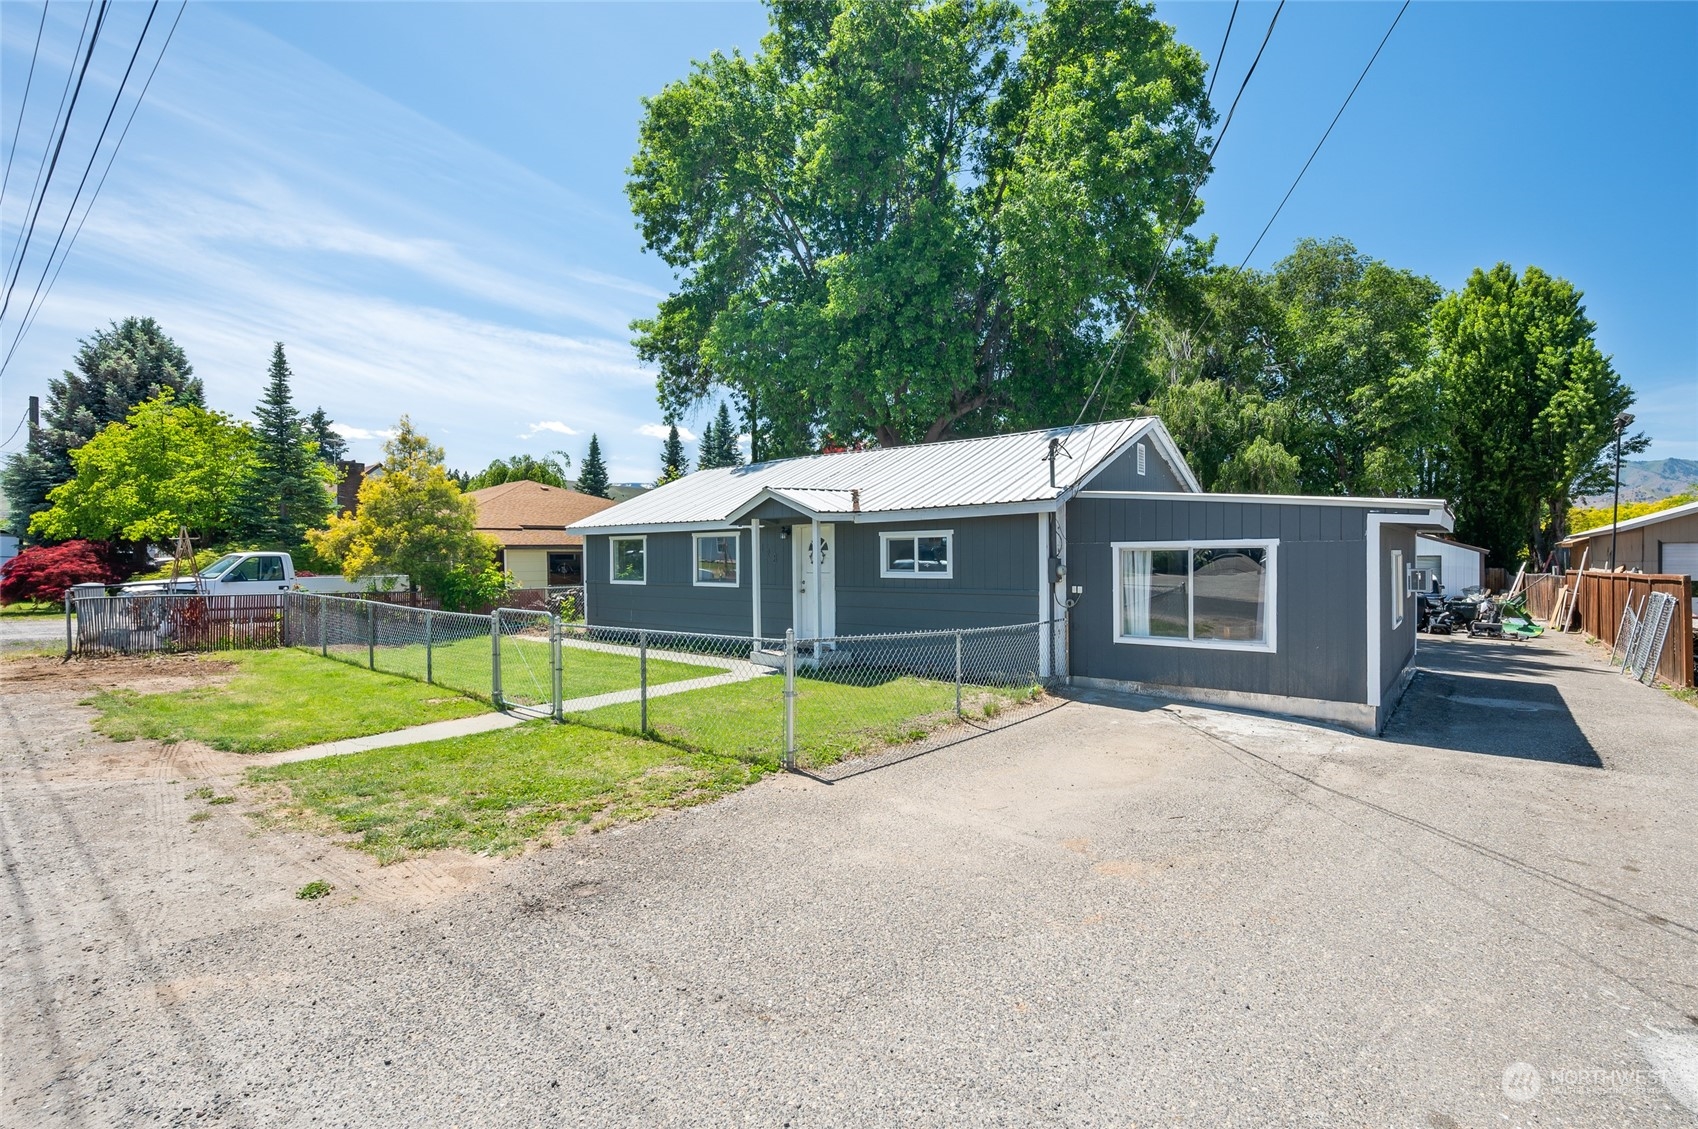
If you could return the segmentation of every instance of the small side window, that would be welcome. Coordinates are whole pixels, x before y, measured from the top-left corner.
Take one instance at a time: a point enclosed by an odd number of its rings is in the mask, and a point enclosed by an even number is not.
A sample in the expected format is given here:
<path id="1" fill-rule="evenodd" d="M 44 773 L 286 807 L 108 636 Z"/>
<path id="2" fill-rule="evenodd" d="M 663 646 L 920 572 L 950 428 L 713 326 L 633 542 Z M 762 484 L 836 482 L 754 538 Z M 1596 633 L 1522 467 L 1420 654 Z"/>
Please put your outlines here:
<path id="1" fill-rule="evenodd" d="M 1138 475 L 1143 476 L 1146 474 L 1146 449 L 1144 443 L 1138 443 L 1136 446 L 1136 469 Z"/>
<path id="2" fill-rule="evenodd" d="M 646 537 L 615 537 L 610 539 L 610 579 L 612 583 L 641 584 L 646 583 Z"/>

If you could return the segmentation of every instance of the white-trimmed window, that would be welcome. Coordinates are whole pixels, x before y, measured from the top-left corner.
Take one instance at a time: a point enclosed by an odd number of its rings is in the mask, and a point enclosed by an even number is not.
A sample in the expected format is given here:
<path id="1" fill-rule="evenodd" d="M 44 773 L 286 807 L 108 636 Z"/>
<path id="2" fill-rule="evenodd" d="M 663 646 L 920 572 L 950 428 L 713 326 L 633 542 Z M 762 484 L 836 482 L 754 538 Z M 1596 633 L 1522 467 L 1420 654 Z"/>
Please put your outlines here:
<path id="1" fill-rule="evenodd" d="M 738 561 L 739 535 L 735 532 L 723 533 L 698 533 L 694 535 L 695 563 L 694 584 L 698 586 L 724 586 L 735 587 L 739 585 Z"/>
<path id="2" fill-rule="evenodd" d="M 646 580 L 646 536 L 610 537 L 610 582 L 617 584 L 644 584 Z"/>
<path id="3" fill-rule="evenodd" d="M 880 532 L 881 577 L 894 579 L 948 579 L 953 577 L 953 532 L 948 530 Z"/>
<path id="4" fill-rule="evenodd" d="M 1277 540 L 1119 543 L 1113 544 L 1115 639 L 1117 643 L 1270 651 L 1276 650 L 1276 570 Z"/>
<path id="5" fill-rule="evenodd" d="M 1390 608 L 1391 626 L 1394 630 L 1400 628 L 1404 618 L 1404 609 L 1407 596 L 1408 581 L 1404 574 L 1404 555 L 1402 549 L 1390 550 L 1391 573 L 1390 596 Z"/>

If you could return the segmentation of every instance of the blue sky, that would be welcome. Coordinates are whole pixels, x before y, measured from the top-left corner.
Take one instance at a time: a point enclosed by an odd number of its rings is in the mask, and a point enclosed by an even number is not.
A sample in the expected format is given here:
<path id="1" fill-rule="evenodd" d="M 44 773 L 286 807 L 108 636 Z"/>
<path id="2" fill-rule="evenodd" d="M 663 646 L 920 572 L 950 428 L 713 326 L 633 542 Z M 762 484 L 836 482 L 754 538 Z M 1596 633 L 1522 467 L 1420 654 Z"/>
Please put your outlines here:
<path id="1" fill-rule="evenodd" d="M 652 479 L 659 463 L 653 377 L 634 360 L 626 326 L 666 292 L 669 272 L 643 249 L 621 192 L 640 111 L 638 101 L 715 49 L 754 48 L 766 25 L 763 9 L 746 4 L 193 4 L 188 11 L 95 210 L 0 388 L 5 433 L 92 328 L 133 313 L 155 315 L 187 350 L 215 406 L 244 415 L 255 401 L 274 339 L 287 343 L 302 406 L 324 405 L 368 458 L 402 410 L 447 448 L 450 464 L 473 469 L 497 455 L 565 449 L 578 458 L 591 430 L 600 434 L 616 480 Z M 1638 415 L 1655 440 L 1652 456 L 1698 457 L 1698 5 L 1418 3 L 1411 8 L 1353 104 L 1251 263 L 1269 266 L 1300 236 L 1347 236 L 1366 252 L 1456 287 L 1476 265 L 1536 263 L 1582 287 L 1602 344 L 1639 396 Z M 1285 10 L 1205 187 L 1202 232 L 1218 234 L 1221 259 L 1243 257 L 1397 10 L 1386 4 L 1292 3 Z M 9 147 L 40 5 L 0 4 L 0 113 Z M 103 111 L 147 9 L 134 3 L 117 6 L 85 91 Z M 1212 63 L 1231 8 L 1227 3 L 1158 4 L 1158 12 Z M 1266 27 L 1272 4 L 1243 4 L 1216 93 L 1231 95 Z M 57 3 L 49 12 L 39 68 L 62 84 L 84 7 Z M 31 175 L 48 123 L 39 86 L 25 118 L 19 160 Z M 0 219 L 8 250 L 21 218 L 13 183 Z M 87 135 L 67 147 L 86 155 L 99 115 L 78 113 Z"/>

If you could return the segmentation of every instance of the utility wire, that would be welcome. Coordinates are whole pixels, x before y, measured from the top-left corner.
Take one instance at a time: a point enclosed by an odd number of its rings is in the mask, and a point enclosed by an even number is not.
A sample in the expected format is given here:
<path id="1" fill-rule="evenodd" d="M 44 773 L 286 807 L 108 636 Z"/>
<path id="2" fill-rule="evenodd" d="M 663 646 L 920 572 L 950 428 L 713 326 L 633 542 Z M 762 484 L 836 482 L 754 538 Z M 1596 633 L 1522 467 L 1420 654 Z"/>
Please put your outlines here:
<path id="1" fill-rule="evenodd" d="M 34 312 L 57 253 L 86 186 L 112 121 L 123 98 L 125 90 L 159 5 L 159 0 L 154 0 L 130 59 L 102 126 L 54 242 L 20 322 L 19 338 L 20 340 L 30 314 Z"/>
<path id="2" fill-rule="evenodd" d="M 10 444 L 17 436 L 29 419 L 28 411 L 26 410 L 18 425 L 4 443 L 0 443 L 0 449 L 2 449 Z"/>
<path id="3" fill-rule="evenodd" d="M 1240 271 L 1245 267 L 1293 194 L 1324 144 L 1337 124 L 1406 11 L 1410 5 L 1410 0 L 1405 0 L 1384 36 L 1311 153 L 1265 226 L 1239 265 Z"/>
<path id="4" fill-rule="evenodd" d="M 1233 7 L 1229 16 L 1229 20 L 1217 58 L 1216 64 L 1210 73 L 1210 79 L 1206 94 L 1206 99 L 1212 99 L 1212 93 L 1234 25 L 1237 12 L 1239 8 L 1239 0 L 1234 0 Z"/>
<path id="5" fill-rule="evenodd" d="M 20 104 L 11 147 L 7 154 L 3 179 L 0 177 L 0 201 L 3 201 L 5 190 L 9 183 L 10 172 L 21 137 L 21 125 L 27 105 L 33 82 L 33 74 L 38 57 L 48 7 L 47 0 L 43 0 L 42 16 L 38 24 L 38 28 L 23 95 Z"/>
<path id="6" fill-rule="evenodd" d="M 51 291 L 101 191 L 140 107 L 185 11 L 188 0 L 183 0 L 146 80 L 139 92 L 124 126 L 109 156 L 108 161 L 71 238 L 40 299 L 40 303 L 32 305 L 21 328 L 0 364 L 0 374 L 4 373 L 24 336 L 32 326 L 36 317 Z"/>
<path id="7" fill-rule="evenodd" d="M 89 23 L 96 9 L 95 0 L 90 0 L 85 13 L 84 23 L 79 32 L 79 38 L 71 54 L 73 62 L 72 68 L 68 70 L 60 101 L 47 134 L 47 149 L 52 146 L 54 136 L 58 133 L 65 106 L 75 74 L 75 59 L 82 51 L 89 27 Z M 26 211 L 34 203 L 46 165 L 48 154 L 44 149 L 42 160 L 38 163 L 29 196 L 25 206 Z M 7 261 L 6 272 L 9 274 L 23 235 L 23 225 L 19 226 L 19 242 L 14 244 Z"/>
<path id="8" fill-rule="evenodd" d="M 39 197 L 21 239 L 17 261 L 7 282 L 4 300 L 0 302 L 0 320 L 8 308 L 42 206 L 44 202 L 65 141 L 78 98 L 89 67 L 110 0 L 102 0 L 102 4 L 66 114 Z"/>
<path id="9" fill-rule="evenodd" d="M 1214 141 L 1203 167 L 1204 176 L 1210 168 L 1231 124 L 1240 101 L 1263 55 L 1285 4 L 1285 0 L 1280 0 L 1257 52 L 1236 93 L 1221 128 Z M 1135 304 L 1128 312 L 1117 341 L 1077 415 L 1072 428 L 1078 427 L 1108 373 L 1115 368 L 1137 313 Z M 1134 294 L 1147 293 L 1178 236 L 1176 232 L 1169 236 L 1161 254 L 1156 260 L 1145 283 Z M 1189 185 L 1187 197 L 1178 214 L 1181 222 L 1195 198 L 1201 180 L 1201 175 Z"/>

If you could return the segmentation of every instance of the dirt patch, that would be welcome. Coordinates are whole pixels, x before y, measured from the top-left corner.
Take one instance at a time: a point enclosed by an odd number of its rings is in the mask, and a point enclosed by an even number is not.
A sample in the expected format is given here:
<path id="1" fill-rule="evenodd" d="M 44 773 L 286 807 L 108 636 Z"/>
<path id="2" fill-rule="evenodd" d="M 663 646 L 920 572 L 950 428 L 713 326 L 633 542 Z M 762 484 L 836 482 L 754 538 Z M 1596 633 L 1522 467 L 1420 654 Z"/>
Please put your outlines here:
<path id="1" fill-rule="evenodd" d="M 80 657 L 67 661 L 54 657 L 30 656 L 8 659 L 0 666 L 0 694 L 36 693 L 73 690 L 125 688 L 143 692 L 163 692 L 205 683 L 227 680 L 237 669 L 234 663 L 195 655 L 152 655 L 146 656 Z"/>

